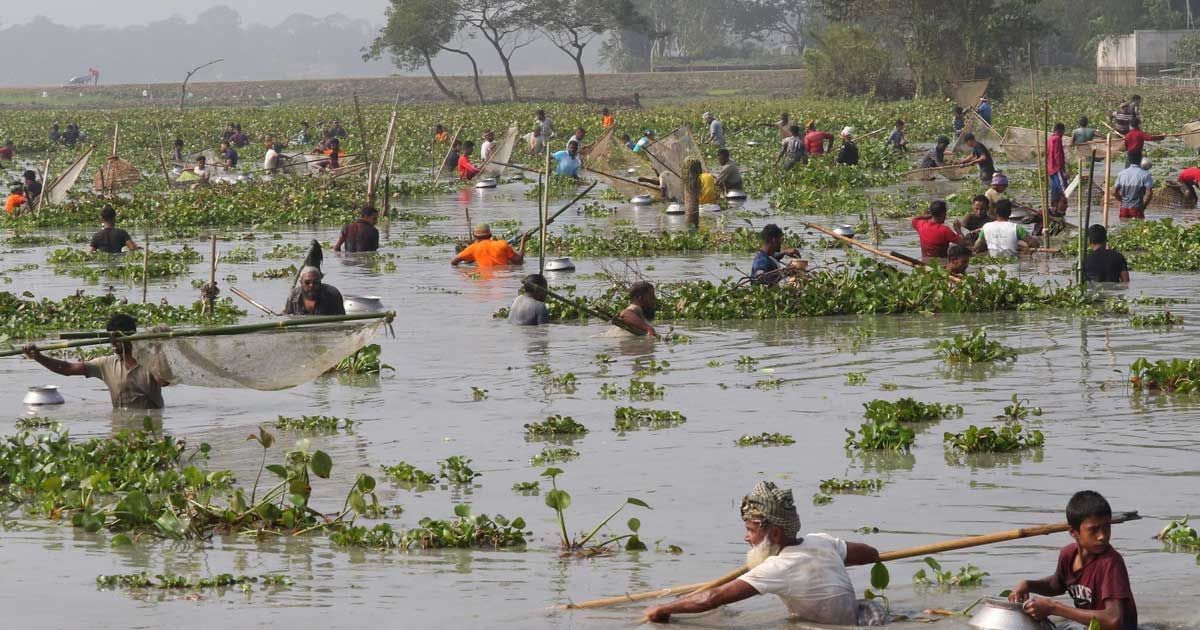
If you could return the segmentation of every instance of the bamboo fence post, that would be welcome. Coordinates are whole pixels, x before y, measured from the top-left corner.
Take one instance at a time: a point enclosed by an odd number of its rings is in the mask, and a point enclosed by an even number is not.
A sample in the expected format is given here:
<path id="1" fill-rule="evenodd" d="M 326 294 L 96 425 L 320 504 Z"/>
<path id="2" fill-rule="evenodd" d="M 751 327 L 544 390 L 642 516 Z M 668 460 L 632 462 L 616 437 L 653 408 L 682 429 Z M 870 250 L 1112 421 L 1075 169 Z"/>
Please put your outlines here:
<path id="1" fill-rule="evenodd" d="M 699 225 L 700 186 L 700 178 L 702 166 L 699 160 L 694 158 L 688 158 L 682 166 L 683 200 L 687 224 L 694 229 L 698 229 Z"/>
<path id="2" fill-rule="evenodd" d="M 1111 169 L 1112 149 L 1111 145 L 1112 133 L 1106 134 L 1105 167 L 1104 187 L 1102 200 L 1102 223 L 1107 229 L 1109 216 L 1111 174 Z"/>
<path id="3" fill-rule="evenodd" d="M 539 201 L 539 224 L 541 228 L 539 235 L 539 273 L 543 273 L 545 268 L 546 246 L 546 227 L 548 216 L 549 189 L 551 180 L 550 162 L 551 156 L 550 148 L 547 141 L 544 152 L 545 156 L 545 174 L 541 197 Z"/>
<path id="4" fill-rule="evenodd" d="M 148 297 L 148 262 L 150 246 L 150 239 L 148 229 L 144 233 L 143 261 L 142 296 L 142 303 L 146 305 Z"/>
<path id="5" fill-rule="evenodd" d="M 451 138 L 448 148 L 441 161 L 433 178 L 432 183 L 436 183 L 440 179 L 441 175 L 444 170 L 446 161 L 449 157 L 453 149 L 454 144 L 457 140 L 462 128 L 461 124 Z"/>
<path id="6" fill-rule="evenodd" d="M 1080 287 L 1084 286 L 1086 280 L 1084 272 L 1084 265 L 1086 257 L 1087 243 L 1087 230 L 1085 210 L 1083 200 L 1083 187 L 1084 183 L 1083 174 L 1083 157 L 1078 158 L 1078 175 L 1080 179 L 1080 186 L 1077 192 L 1078 222 L 1079 226 L 1078 245 L 1079 249 L 1077 265 L 1077 277 Z M 1090 179 L 1087 181 L 1089 201 L 1091 193 L 1090 188 L 1092 184 Z"/>

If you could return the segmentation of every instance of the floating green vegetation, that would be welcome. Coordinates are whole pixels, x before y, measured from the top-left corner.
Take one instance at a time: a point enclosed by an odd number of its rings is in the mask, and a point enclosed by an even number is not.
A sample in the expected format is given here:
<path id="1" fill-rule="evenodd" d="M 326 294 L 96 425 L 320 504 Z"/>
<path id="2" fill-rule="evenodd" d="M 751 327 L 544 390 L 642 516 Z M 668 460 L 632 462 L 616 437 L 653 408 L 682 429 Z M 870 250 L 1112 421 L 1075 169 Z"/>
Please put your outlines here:
<path id="1" fill-rule="evenodd" d="M 470 484 L 474 479 L 482 476 L 482 474 L 472 469 L 470 465 L 473 461 L 465 456 L 449 456 L 446 460 L 438 462 L 440 479 L 441 478 L 451 484 L 460 485 Z"/>
<path id="2" fill-rule="evenodd" d="M 220 255 L 220 262 L 239 264 L 258 262 L 258 255 L 256 249 L 247 245 L 240 245 Z"/>
<path id="3" fill-rule="evenodd" d="M 873 419 L 861 424 L 857 433 L 849 429 L 845 430 L 848 435 L 844 446 L 849 450 L 877 450 L 908 451 L 915 441 L 915 432 L 907 426 L 895 420 L 879 420 Z"/>
<path id="4" fill-rule="evenodd" d="M 593 362 L 600 366 L 606 366 L 610 364 L 616 363 L 616 359 L 614 359 L 611 355 L 604 353 L 599 353 L 595 355 Z"/>
<path id="5" fill-rule="evenodd" d="M 991 575 L 968 563 L 957 571 L 943 570 L 940 564 L 933 557 L 926 557 L 924 561 L 931 571 L 932 578 L 923 567 L 912 576 L 914 585 L 927 588 L 935 586 L 947 589 L 958 587 L 964 588 L 982 586 L 984 577 Z"/>
<path id="6" fill-rule="evenodd" d="M 744 227 L 726 231 L 706 227 L 696 230 L 645 232 L 632 227 L 606 231 L 595 229 L 588 235 L 578 226 L 565 226 L 561 235 L 547 235 L 546 249 L 548 253 L 578 257 L 638 257 L 670 253 L 701 252 L 726 253 L 750 253 L 761 247 L 761 240 L 758 232 Z M 527 251 L 539 254 L 540 241 L 533 239 L 527 244 Z M 789 232 L 784 239 L 790 244 L 801 242 L 800 236 Z"/>
<path id="7" fill-rule="evenodd" d="M 199 252 L 186 245 L 180 250 L 175 251 L 152 248 L 146 261 L 139 253 L 125 254 L 111 254 L 100 252 L 89 253 L 83 250 L 71 248 L 56 249 L 49 254 L 47 259 L 55 268 L 55 273 L 64 274 L 97 282 L 102 278 L 112 281 L 141 282 L 144 276 L 150 278 L 170 277 L 189 273 L 191 266 L 204 260 Z M 90 266 L 91 263 L 100 263 L 96 266 Z"/>
<path id="8" fill-rule="evenodd" d="M 569 535 L 565 521 L 565 512 L 572 502 L 570 494 L 557 487 L 557 477 L 564 472 L 557 468 L 548 468 L 540 475 L 550 479 L 553 488 L 546 495 L 544 503 L 554 511 L 560 528 L 560 544 L 565 552 L 582 552 L 586 550 L 588 554 L 602 553 L 608 546 L 625 540 L 625 550 L 647 550 L 645 544 L 640 541 L 638 534 L 640 527 L 640 521 L 633 517 L 626 523 L 632 533 L 609 538 L 598 542 L 589 549 L 588 545 L 606 525 L 628 505 L 632 505 L 649 509 L 651 507 L 640 499 L 629 497 L 615 510 L 588 533 L 581 538 L 576 538 Z"/>
<path id="9" fill-rule="evenodd" d="M 549 178 L 548 184 L 549 194 L 550 198 L 556 198 L 576 195 L 582 182 L 572 177 L 560 176 L 556 174 L 552 174 Z M 537 199 L 541 198 L 543 185 L 539 183 L 523 192 L 524 196 L 528 199 Z"/>
<path id="10" fill-rule="evenodd" d="M 773 377 L 764 379 L 757 381 L 752 385 L 755 389 L 768 390 L 778 389 L 783 386 L 783 381 L 778 378 Z"/>
<path id="11" fill-rule="evenodd" d="M 291 278 L 295 277 L 299 270 L 294 263 L 286 267 L 278 268 L 270 268 L 260 272 L 254 272 L 251 274 L 253 279 L 272 279 Z"/>
<path id="12" fill-rule="evenodd" d="M 477 402 L 482 401 L 487 399 L 489 390 L 473 386 L 471 385 L 472 399 Z"/>
<path id="13" fill-rule="evenodd" d="M 908 397 L 893 401 L 876 399 L 864 404 L 865 411 L 864 415 L 867 419 L 879 421 L 893 421 L 906 423 L 925 422 L 930 422 L 950 417 L 961 416 L 963 412 L 962 406 L 957 404 L 923 403 Z"/>
<path id="14" fill-rule="evenodd" d="M 550 376 L 545 380 L 544 387 L 548 393 L 558 392 L 570 395 L 577 391 L 578 379 L 574 373 L 567 372 L 562 374 Z"/>
<path id="15" fill-rule="evenodd" d="M 394 465 L 382 467 L 383 473 L 390 479 L 396 483 L 406 486 L 415 487 L 431 485 L 436 482 L 437 476 L 431 473 L 421 470 L 406 462 L 402 461 Z"/>
<path id="16" fill-rule="evenodd" d="M 751 371 L 755 369 L 759 360 L 749 355 L 742 355 L 738 357 L 736 364 L 739 370 L 744 371 Z"/>
<path id="17" fill-rule="evenodd" d="M 861 372 L 850 372 L 846 374 L 846 384 L 850 386 L 865 385 L 867 380 L 865 373 Z"/>
<path id="18" fill-rule="evenodd" d="M 832 494 L 833 493 L 855 493 L 876 492 L 882 489 L 885 483 L 882 479 L 840 479 L 834 478 L 832 479 L 825 479 L 820 482 L 819 489 L 822 493 Z"/>
<path id="19" fill-rule="evenodd" d="M 1028 433 L 1023 433 L 1020 423 L 1009 423 L 997 430 L 991 427 L 979 428 L 972 424 L 962 433 L 944 432 L 943 440 L 947 447 L 967 453 L 1006 453 L 1041 447 L 1046 440 L 1041 430 L 1034 430 Z"/>
<path id="20" fill-rule="evenodd" d="M 1019 399 L 1017 394 L 1013 394 L 1011 398 L 1012 403 L 1004 407 L 1004 413 L 996 418 L 1003 420 L 1017 422 L 1026 420 L 1028 416 L 1039 417 L 1043 415 L 1043 411 L 1041 407 L 1029 406 L 1029 399 Z"/>
<path id="21" fill-rule="evenodd" d="M 567 447 L 553 447 L 547 446 L 539 453 L 530 459 L 531 466 L 543 466 L 553 464 L 564 463 L 579 457 L 580 453 L 575 449 Z"/>
<path id="22" fill-rule="evenodd" d="M 60 237 L 38 234 L 23 234 L 17 233 L 3 240 L 5 244 L 12 247 L 33 247 L 64 243 L 67 241 Z"/>
<path id="23" fill-rule="evenodd" d="M 571 417 L 557 414 L 547 417 L 544 421 L 524 424 L 526 439 L 543 439 L 567 436 L 579 436 L 588 433 L 588 429 L 582 424 L 576 421 Z"/>
<path id="24" fill-rule="evenodd" d="M 278 429 L 305 432 L 335 432 L 341 429 L 348 430 L 357 422 L 351 419 L 320 415 L 293 417 L 279 415 L 273 424 Z"/>
<path id="25" fill-rule="evenodd" d="M 236 587 L 245 592 L 252 592 L 254 584 L 261 583 L 264 589 L 276 589 L 290 586 L 295 583 L 291 578 L 283 575 L 271 574 L 252 576 L 223 573 L 211 577 L 195 578 L 172 574 L 157 574 L 153 576 L 143 573 L 100 575 L 96 578 L 97 587 L 104 589 L 132 589 L 195 590 L 211 588 L 219 589 Z"/>
<path id="26" fill-rule="evenodd" d="M 1123 253 L 1131 270 L 1149 272 L 1192 271 L 1200 270 L 1200 224 L 1180 225 L 1170 218 L 1158 220 L 1128 222 L 1109 232 L 1108 246 Z M 1078 243 L 1073 239 L 1066 239 L 1063 244 L 1063 252 L 1069 256 L 1078 254 Z"/>
<path id="27" fill-rule="evenodd" d="M 643 378 L 664 372 L 670 368 L 670 362 L 666 360 L 659 361 L 654 359 L 644 359 L 640 358 L 634 361 L 634 373 L 637 378 Z"/>
<path id="28" fill-rule="evenodd" d="M 380 344 L 368 344 L 337 364 L 333 371 L 340 374 L 358 375 L 367 374 L 378 374 L 383 370 L 395 371 L 392 366 L 381 362 L 380 357 L 382 350 Z"/>
<path id="29" fill-rule="evenodd" d="M 663 399 L 665 392 L 665 387 L 657 385 L 650 381 L 646 381 L 635 378 L 630 380 L 628 388 L 622 388 L 610 383 L 602 384 L 598 394 L 601 399 L 613 399 L 627 397 L 631 401 L 649 401 Z"/>
<path id="30" fill-rule="evenodd" d="M 1157 296 L 1139 296 L 1131 301 L 1132 304 L 1139 305 L 1147 305 L 1160 306 L 1189 303 L 1189 300 L 1185 298 L 1173 298 Z"/>
<path id="31" fill-rule="evenodd" d="M 1190 515 L 1180 520 L 1171 520 L 1160 532 L 1156 537 L 1172 549 L 1190 551 L 1200 551 L 1200 534 L 1189 525 Z"/>
<path id="32" fill-rule="evenodd" d="M 35 417 L 17 418 L 14 424 L 19 431 L 32 431 L 48 429 L 57 429 L 62 426 L 60 422 L 53 418 L 47 417 L 33 416 Z"/>
<path id="33" fill-rule="evenodd" d="M 416 528 L 397 530 L 387 523 L 380 523 L 371 528 L 352 526 L 333 533 L 330 537 L 333 544 L 342 547 L 358 547 L 407 550 L 415 549 L 466 548 L 508 548 L 522 546 L 533 532 L 525 531 L 526 524 L 523 518 L 508 519 L 500 514 L 490 517 L 485 514 L 472 515 L 468 505 L 456 505 L 454 509 L 455 518 L 450 520 L 436 520 L 428 517 L 420 519 Z"/>
<path id="34" fill-rule="evenodd" d="M 770 433 L 764 432 L 756 435 L 752 434 L 746 434 L 741 436 L 734 441 L 737 446 L 784 446 L 794 444 L 795 440 L 791 436 L 779 433 Z"/>
<path id="35" fill-rule="evenodd" d="M 1174 315 L 1168 311 L 1164 311 L 1151 314 L 1143 314 L 1135 315 L 1130 318 L 1130 322 L 1131 326 L 1137 328 L 1160 327 L 1167 327 L 1182 324 L 1184 318 Z"/>
<path id="36" fill-rule="evenodd" d="M 830 495 L 821 493 L 815 493 L 812 498 L 812 502 L 814 506 L 820 506 L 829 504 L 833 502 L 834 497 Z"/>
<path id="37" fill-rule="evenodd" d="M 677 411 L 629 407 L 617 407 L 614 413 L 614 430 L 619 432 L 636 431 L 644 428 L 653 429 L 664 429 L 676 427 L 686 422 L 686 417 Z"/>
<path id="38" fill-rule="evenodd" d="M 526 496 L 532 496 L 540 493 L 540 481 L 526 481 L 524 482 L 517 482 L 513 484 L 512 489 L 514 493 L 520 494 Z"/>
<path id="39" fill-rule="evenodd" d="M 297 243 L 274 244 L 271 250 L 262 255 L 263 260 L 294 260 L 303 259 L 307 254 L 310 246 Z"/>
<path id="40" fill-rule="evenodd" d="M 984 363 L 1011 360 L 1016 360 L 1016 350 L 988 338 L 986 328 L 978 328 L 965 335 L 960 333 L 955 335 L 952 339 L 941 341 L 937 346 L 937 353 L 950 363 Z"/>
<path id="41" fill-rule="evenodd" d="M 1200 360 L 1196 359 L 1185 360 L 1181 359 L 1159 360 L 1152 362 L 1144 358 L 1138 358 L 1130 367 L 1131 376 L 1130 380 L 1134 390 L 1160 391 L 1170 393 L 1193 393 L 1200 387 Z"/>
<path id="42" fill-rule="evenodd" d="M 113 312 L 123 312 L 136 318 L 140 328 L 144 329 L 159 325 L 185 325 L 190 324 L 221 325 L 234 323 L 246 312 L 239 309 L 228 299 L 217 300 L 212 316 L 202 313 L 202 303 L 198 301 L 190 306 L 176 306 L 154 303 L 130 303 L 119 299 L 114 295 L 86 296 L 81 293 L 56 300 L 45 298 L 36 301 L 31 293 L 25 292 L 20 297 L 8 292 L 0 292 L 0 311 L 7 315 L 0 320 L 0 335 L 13 339 L 33 339 L 50 332 L 66 330 L 103 330 Z"/>

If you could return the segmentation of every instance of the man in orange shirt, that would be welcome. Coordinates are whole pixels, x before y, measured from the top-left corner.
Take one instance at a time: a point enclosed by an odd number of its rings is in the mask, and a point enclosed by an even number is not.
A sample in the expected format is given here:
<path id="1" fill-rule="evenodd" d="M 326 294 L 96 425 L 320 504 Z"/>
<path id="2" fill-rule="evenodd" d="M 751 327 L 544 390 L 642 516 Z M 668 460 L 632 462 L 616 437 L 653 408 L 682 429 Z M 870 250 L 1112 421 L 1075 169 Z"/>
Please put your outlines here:
<path id="1" fill-rule="evenodd" d="M 24 185 L 17 183 L 12 186 L 10 194 L 7 198 L 5 204 L 5 210 L 9 215 L 13 215 L 18 209 L 26 204 L 27 199 L 24 195 Z"/>
<path id="2" fill-rule="evenodd" d="M 807 132 L 804 138 L 804 143 L 806 151 L 809 155 L 820 155 L 832 150 L 834 137 L 831 133 L 818 130 L 814 120 L 809 120 L 807 127 Z"/>
<path id="3" fill-rule="evenodd" d="M 457 168 L 461 180 L 469 180 L 476 176 L 481 170 L 470 162 L 469 156 L 474 147 L 474 142 L 470 140 L 463 142 L 461 155 L 458 160 Z"/>
<path id="4" fill-rule="evenodd" d="M 436 124 L 434 130 L 435 134 L 434 135 L 436 141 L 440 143 L 445 143 L 448 139 L 448 135 L 443 125 L 441 124 Z"/>
<path id="5" fill-rule="evenodd" d="M 518 265 L 523 263 L 528 233 L 522 236 L 518 249 L 514 250 L 508 242 L 503 240 L 493 240 L 490 225 L 482 224 L 475 227 L 473 231 L 475 242 L 457 254 L 450 262 L 453 267 L 465 262 L 474 262 L 478 268 L 483 268 L 510 265 Z"/>
<path id="6" fill-rule="evenodd" d="M 602 109 L 602 120 L 603 128 L 607 130 L 613 126 L 615 122 L 614 118 L 607 107 Z"/>

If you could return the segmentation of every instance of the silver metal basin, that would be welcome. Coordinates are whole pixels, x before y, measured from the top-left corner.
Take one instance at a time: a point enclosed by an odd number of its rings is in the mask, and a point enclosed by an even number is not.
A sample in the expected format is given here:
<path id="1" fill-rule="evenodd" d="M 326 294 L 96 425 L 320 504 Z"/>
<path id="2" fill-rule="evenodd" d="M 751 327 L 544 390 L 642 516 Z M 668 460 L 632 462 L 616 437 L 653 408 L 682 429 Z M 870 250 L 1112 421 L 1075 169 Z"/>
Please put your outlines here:
<path id="1" fill-rule="evenodd" d="M 970 627 L 980 630 L 1049 630 L 1054 627 L 1046 621 L 1037 621 L 1024 612 L 1020 603 L 1015 603 L 999 598 L 985 598 L 977 607 L 969 622 Z"/>
<path id="2" fill-rule="evenodd" d="M 380 297 L 374 296 L 360 296 L 344 295 L 343 298 L 345 310 L 347 314 L 353 314 L 383 312 L 386 309 Z"/>
<path id="3" fill-rule="evenodd" d="M 26 405 L 51 405 L 62 404 L 66 401 L 56 386 L 50 385 L 29 387 L 22 401 Z"/>

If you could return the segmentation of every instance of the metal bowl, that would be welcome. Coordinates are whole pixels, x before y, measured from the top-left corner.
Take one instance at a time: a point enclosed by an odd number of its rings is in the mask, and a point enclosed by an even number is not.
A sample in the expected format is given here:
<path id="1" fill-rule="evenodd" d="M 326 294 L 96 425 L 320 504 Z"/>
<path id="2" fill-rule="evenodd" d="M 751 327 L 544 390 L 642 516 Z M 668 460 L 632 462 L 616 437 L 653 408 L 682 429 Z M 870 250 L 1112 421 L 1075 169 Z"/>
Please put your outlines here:
<path id="1" fill-rule="evenodd" d="M 738 190 L 728 190 L 725 196 L 727 200 L 747 200 L 747 195 L 744 191 Z"/>
<path id="2" fill-rule="evenodd" d="M 746 146 L 753 147 L 759 146 L 760 144 L 759 142 L 755 141 L 747 141 Z"/>
<path id="3" fill-rule="evenodd" d="M 673 215 L 680 215 L 685 214 L 685 209 L 681 204 L 677 203 L 672 203 L 667 206 L 665 210 L 666 214 Z"/>
<path id="4" fill-rule="evenodd" d="M 560 258 L 551 258 L 546 260 L 545 263 L 544 271 L 565 272 L 575 270 L 575 266 L 569 257 L 562 257 Z"/>
<path id="5" fill-rule="evenodd" d="M 648 205 L 652 203 L 652 197 L 649 195 L 636 195 L 630 199 L 630 203 L 634 205 Z"/>
<path id="6" fill-rule="evenodd" d="M 628 168 L 626 172 L 627 174 L 632 175 L 636 174 L 637 172 L 637 168 Z"/>
<path id="7" fill-rule="evenodd" d="M 832 231 L 836 234 L 849 238 L 853 238 L 856 233 L 853 227 L 847 224 L 842 224 L 834 227 Z"/>
<path id="8" fill-rule="evenodd" d="M 1022 610 L 1022 604 L 1010 602 L 1005 599 L 995 598 L 984 598 L 969 621 L 970 626 L 979 630 L 1049 630 L 1054 627 L 1047 622 L 1035 620 Z"/>
<path id="9" fill-rule="evenodd" d="M 473 186 L 478 189 L 495 188 L 498 186 L 496 179 L 492 178 L 487 178 L 477 181 Z"/>
<path id="10" fill-rule="evenodd" d="M 50 385 L 29 387 L 22 401 L 26 405 L 50 405 L 63 404 L 65 401 L 63 396 L 58 390 L 57 386 Z"/>
<path id="11" fill-rule="evenodd" d="M 343 298 L 345 313 L 350 314 L 371 313 L 382 312 L 386 309 L 380 297 L 374 296 L 362 296 L 344 295 Z"/>

